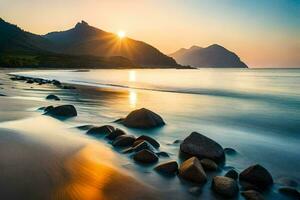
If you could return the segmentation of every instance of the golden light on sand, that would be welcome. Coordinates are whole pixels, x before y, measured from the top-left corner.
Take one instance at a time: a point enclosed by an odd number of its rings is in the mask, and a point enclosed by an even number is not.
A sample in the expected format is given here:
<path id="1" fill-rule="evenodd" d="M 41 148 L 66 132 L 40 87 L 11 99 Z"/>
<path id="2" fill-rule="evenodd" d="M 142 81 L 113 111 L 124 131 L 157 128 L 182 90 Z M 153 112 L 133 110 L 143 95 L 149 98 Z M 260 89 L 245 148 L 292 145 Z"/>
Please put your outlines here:
<path id="1" fill-rule="evenodd" d="M 126 36 L 126 32 L 124 31 L 119 31 L 117 34 L 120 39 L 122 39 Z"/>
<path id="2" fill-rule="evenodd" d="M 130 82 L 135 82 L 136 80 L 136 71 L 132 70 L 130 70 L 128 75 L 129 81 Z"/>

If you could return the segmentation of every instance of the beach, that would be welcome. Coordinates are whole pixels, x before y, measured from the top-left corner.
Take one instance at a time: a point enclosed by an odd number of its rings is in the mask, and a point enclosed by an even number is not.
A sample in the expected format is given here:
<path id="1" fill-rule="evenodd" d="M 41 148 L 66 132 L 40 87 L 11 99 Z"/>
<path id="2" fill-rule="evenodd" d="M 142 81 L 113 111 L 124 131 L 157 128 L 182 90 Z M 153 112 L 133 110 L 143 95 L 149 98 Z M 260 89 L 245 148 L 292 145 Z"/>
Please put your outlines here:
<path id="1" fill-rule="evenodd" d="M 0 95 L 1 169 L 0 179 L 2 183 L 1 194 L 3 198 L 18 199 L 25 195 L 32 199 L 200 199 L 220 199 L 210 189 L 211 179 L 202 187 L 201 192 L 195 194 L 189 190 L 198 186 L 176 177 L 164 177 L 154 171 L 155 165 L 142 165 L 133 161 L 131 156 L 122 153 L 122 149 L 112 147 L 111 142 L 100 136 L 87 135 L 85 130 L 74 128 L 83 125 L 111 125 L 137 137 L 143 134 L 153 137 L 161 144 L 159 150 L 168 153 L 170 157 L 159 157 L 159 163 L 170 160 L 181 162 L 179 155 L 179 144 L 174 143 L 175 140 L 182 140 L 192 132 L 197 131 L 227 147 L 235 149 L 238 154 L 226 155 L 226 163 L 222 170 L 208 174 L 209 177 L 225 174 L 229 169 L 233 168 L 240 172 L 250 165 L 258 163 L 267 168 L 273 176 L 275 183 L 271 190 L 263 194 L 269 199 L 290 199 L 276 191 L 280 185 L 279 180 L 284 177 L 300 182 L 299 141 L 299 116 L 300 94 L 298 88 L 285 90 L 299 84 L 299 70 L 283 71 L 264 71 L 260 73 L 250 70 L 245 73 L 241 70 L 220 72 L 204 70 L 198 80 L 196 76 L 190 76 L 194 71 L 186 70 L 148 70 L 146 74 L 141 70 L 78 71 L 72 70 L 27 71 L 23 72 L 7 70 L 2 70 L 0 76 L 1 86 Z M 129 128 L 113 121 L 126 116 L 131 111 L 143 107 L 150 109 L 161 115 L 167 124 L 163 127 L 149 130 Z M 79 116 L 64 120 L 59 120 L 43 114 L 39 108 L 44 106 L 74 104 Z M 59 88 L 52 84 L 40 84 L 9 80 L 13 74 L 59 81 L 75 88 L 71 89 Z M 178 85 L 163 77 L 175 77 L 176 73 L 182 75 L 182 80 L 177 79 Z M 60 101 L 46 100 L 45 97 L 50 94 L 58 95 Z M 269 78 L 273 78 L 277 77 L 276 87 L 270 87 Z M 237 75 L 234 84 L 226 81 L 232 80 L 232 74 Z M 186 76 L 192 80 L 183 84 Z M 282 75 L 286 79 L 279 79 L 278 73 Z M 209 81 L 222 85 L 217 87 Z M 231 91 L 230 85 L 236 86 Z M 242 199 L 241 194 L 236 199 Z M 204 87 L 199 89 L 197 84 Z M 260 84 L 267 86 L 262 88 Z"/>

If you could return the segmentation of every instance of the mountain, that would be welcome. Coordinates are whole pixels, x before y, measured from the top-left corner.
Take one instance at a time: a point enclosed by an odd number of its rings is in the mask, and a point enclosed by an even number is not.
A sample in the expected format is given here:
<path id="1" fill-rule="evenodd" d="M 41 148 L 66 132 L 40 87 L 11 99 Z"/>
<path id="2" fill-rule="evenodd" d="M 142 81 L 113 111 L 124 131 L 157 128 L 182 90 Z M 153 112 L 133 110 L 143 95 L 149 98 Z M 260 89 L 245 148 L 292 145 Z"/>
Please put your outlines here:
<path id="1" fill-rule="evenodd" d="M 179 64 L 185 65 L 189 65 L 195 67 L 202 67 L 225 68 L 247 68 L 247 65 L 243 62 L 240 59 L 236 54 L 219 45 L 215 44 L 212 45 L 205 48 L 204 48 L 196 46 L 192 46 L 191 48 L 187 49 L 183 48 L 169 55 L 170 56 L 174 58 Z"/>
<path id="2" fill-rule="evenodd" d="M 0 67 L 71 67 L 76 68 L 80 67 L 93 68 L 127 68 L 138 67 L 142 68 L 155 67 L 180 67 L 174 59 L 163 54 L 153 47 L 143 42 L 134 40 L 129 38 L 125 38 L 121 40 L 117 38 L 115 34 L 109 33 L 88 25 L 85 21 L 79 23 L 73 28 L 67 31 L 53 32 L 42 36 L 27 32 L 15 25 L 9 23 L 0 18 Z"/>
<path id="3" fill-rule="evenodd" d="M 162 53 L 157 49 L 150 45 L 144 42 L 131 39 L 126 37 L 122 39 L 118 38 L 115 34 L 104 31 L 94 27 L 83 21 L 77 24 L 74 28 L 65 31 L 49 33 L 43 36 L 58 46 L 57 52 L 62 53 L 74 55 L 88 54 L 89 55 L 114 56 L 122 56 L 128 58 L 138 65 L 157 67 L 157 66 L 166 67 L 175 67 L 179 66 L 173 58 L 167 56 Z"/>
<path id="4" fill-rule="evenodd" d="M 43 37 L 38 35 L 27 32 L 21 29 L 15 25 L 5 22 L 4 20 L 0 18 L 0 52 L 3 53 L 7 52 L 8 53 L 32 53 L 37 52 L 46 51 L 52 47 L 51 42 L 47 40 Z"/>

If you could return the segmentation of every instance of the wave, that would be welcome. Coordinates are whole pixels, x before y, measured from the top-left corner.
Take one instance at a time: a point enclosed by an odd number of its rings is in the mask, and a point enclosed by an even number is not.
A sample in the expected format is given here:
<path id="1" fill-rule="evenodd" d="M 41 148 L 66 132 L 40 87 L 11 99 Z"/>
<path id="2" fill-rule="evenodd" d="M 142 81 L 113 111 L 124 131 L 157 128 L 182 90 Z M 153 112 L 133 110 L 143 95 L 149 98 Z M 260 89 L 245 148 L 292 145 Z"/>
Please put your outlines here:
<path id="1" fill-rule="evenodd" d="M 197 88 L 181 89 L 183 88 L 159 88 L 143 87 L 139 87 L 126 85 L 106 83 L 94 82 L 85 81 L 71 80 L 72 83 L 81 85 L 79 84 L 81 83 L 88 86 L 119 88 L 128 89 L 143 90 L 161 92 L 165 92 L 185 94 L 200 95 L 214 96 L 221 97 L 234 98 L 250 100 L 254 100 L 265 101 L 270 103 L 274 103 L 283 104 L 287 106 L 298 107 L 300 106 L 300 101 L 299 97 L 296 97 L 289 95 L 270 94 L 254 93 L 239 91 L 234 91 L 213 89 Z"/>

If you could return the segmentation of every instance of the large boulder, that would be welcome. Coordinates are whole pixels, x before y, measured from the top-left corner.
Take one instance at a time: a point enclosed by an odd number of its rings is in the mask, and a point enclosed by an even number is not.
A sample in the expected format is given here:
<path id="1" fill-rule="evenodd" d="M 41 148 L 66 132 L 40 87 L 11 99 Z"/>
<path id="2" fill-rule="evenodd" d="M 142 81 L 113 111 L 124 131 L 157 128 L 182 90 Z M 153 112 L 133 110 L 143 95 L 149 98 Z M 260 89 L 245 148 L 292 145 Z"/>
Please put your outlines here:
<path id="1" fill-rule="evenodd" d="M 180 149 L 181 153 L 185 154 L 189 156 L 195 156 L 199 159 L 201 160 L 202 159 L 207 158 L 216 162 L 217 163 L 223 163 L 225 160 L 225 155 L 222 146 L 213 140 L 201 134 L 196 132 L 192 132 L 187 138 L 186 137 L 182 143 L 181 142 Z"/>
<path id="2" fill-rule="evenodd" d="M 49 115 L 55 117 L 59 117 L 66 118 L 73 117 L 77 116 L 77 112 L 75 107 L 72 105 L 60 105 L 62 106 L 57 106 L 52 108 L 45 112 L 46 115 Z"/>
<path id="3" fill-rule="evenodd" d="M 233 197 L 237 195 L 239 191 L 239 189 L 238 185 L 236 181 L 230 178 L 222 176 L 217 176 L 213 178 L 212 183 L 212 189 L 217 193 L 223 196 L 228 197 Z"/>
<path id="4" fill-rule="evenodd" d="M 160 147 L 160 145 L 156 140 L 149 136 L 143 135 L 141 136 L 139 136 L 136 140 L 133 145 L 134 146 L 139 145 L 137 144 L 144 142 L 142 141 L 146 141 L 150 143 L 153 147 L 158 148 Z"/>
<path id="5" fill-rule="evenodd" d="M 48 100 L 53 100 L 58 101 L 61 99 L 59 97 L 53 94 L 49 94 L 46 98 Z"/>
<path id="6" fill-rule="evenodd" d="M 265 168 L 258 164 L 251 166 L 246 169 L 240 173 L 239 177 L 240 181 L 243 181 L 249 183 L 262 190 L 266 189 L 272 185 L 273 183 L 273 179 L 271 175 Z"/>
<path id="7" fill-rule="evenodd" d="M 120 135 L 122 136 L 118 136 L 113 142 L 112 145 L 116 147 L 127 147 L 132 145 L 136 138 L 134 137 L 136 136 L 128 135 Z"/>
<path id="8" fill-rule="evenodd" d="M 264 197 L 258 192 L 254 190 L 249 190 L 241 192 L 242 196 L 245 196 L 243 197 L 247 200 L 264 200 Z"/>
<path id="9" fill-rule="evenodd" d="M 161 117 L 157 114 L 145 108 L 140 108 L 142 109 L 135 110 L 131 112 L 127 115 L 125 119 L 122 120 L 122 124 L 123 124 L 128 127 L 137 128 L 141 128 L 146 129 L 150 128 L 159 127 L 165 125 L 165 123 Z"/>
<path id="10" fill-rule="evenodd" d="M 115 132 L 115 128 L 112 126 L 108 125 L 104 125 L 104 126 L 95 127 L 91 127 L 87 132 L 87 134 L 91 134 L 93 135 L 98 134 L 107 135 L 113 132 L 114 130 Z"/>
<path id="11" fill-rule="evenodd" d="M 178 170 L 178 165 L 176 161 L 167 161 L 169 162 L 165 162 L 160 164 L 154 168 L 157 172 L 164 174 L 168 174 L 172 175 L 176 173 Z"/>
<path id="12" fill-rule="evenodd" d="M 186 180 L 191 181 L 197 183 L 203 183 L 207 181 L 207 177 L 204 170 L 203 169 L 198 158 L 194 157 L 192 157 L 187 160 L 183 162 L 180 166 L 179 171 L 179 176 Z"/>
<path id="13" fill-rule="evenodd" d="M 154 163 L 158 161 L 159 158 L 158 158 L 156 154 L 151 151 L 150 151 L 146 149 L 140 151 L 135 154 L 134 153 L 133 159 L 138 162 L 150 164 L 150 163 Z"/>

